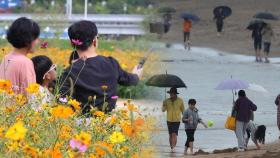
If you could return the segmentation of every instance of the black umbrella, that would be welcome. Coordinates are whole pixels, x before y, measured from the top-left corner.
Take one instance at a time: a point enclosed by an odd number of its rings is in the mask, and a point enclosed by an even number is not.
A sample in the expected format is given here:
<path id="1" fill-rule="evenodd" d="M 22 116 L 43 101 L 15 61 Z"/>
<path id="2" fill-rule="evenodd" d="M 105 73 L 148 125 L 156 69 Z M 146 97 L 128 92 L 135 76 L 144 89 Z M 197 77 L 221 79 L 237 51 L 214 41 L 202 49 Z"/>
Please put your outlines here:
<path id="1" fill-rule="evenodd" d="M 262 19 L 269 20 L 276 20 L 280 19 L 276 16 L 268 12 L 259 12 L 261 13 L 256 13 L 258 14 L 254 15 L 254 18 Z"/>
<path id="2" fill-rule="evenodd" d="M 200 19 L 198 16 L 191 13 L 185 12 L 186 13 L 182 13 L 180 17 L 186 20 L 186 19 L 194 21 L 199 21 Z"/>
<path id="3" fill-rule="evenodd" d="M 226 6 L 217 6 L 213 11 L 214 16 L 224 15 L 222 16 L 227 17 L 231 15 L 232 13 L 232 11 L 230 7 Z"/>
<path id="4" fill-rule="evenodd" d="M 159 87 L 172 87 L 179 88 L 188 87 L 185 84 L 178 76 L 169 74 L 161 74 L 159 75 L 155 75 L 150 78 L 146 83 L 146 85 L 150 86 Z"/>
<path id="5" fill-rule="evenodd" d="M 254 30 L 255 29 L 264 27 L 266 24 L 264 21 L 260 20 L 253 20 L 251 21 L 250 21 L 249 25 L 247 27 L 248 30 Z"/>
<path id="6" fill-rule="evenodd" d="M 171 7 L 161 7 L 163 8 L 159 8 L 158 11 L 160 13 L 175 13 L 176 11 L 176 9 Z"/>

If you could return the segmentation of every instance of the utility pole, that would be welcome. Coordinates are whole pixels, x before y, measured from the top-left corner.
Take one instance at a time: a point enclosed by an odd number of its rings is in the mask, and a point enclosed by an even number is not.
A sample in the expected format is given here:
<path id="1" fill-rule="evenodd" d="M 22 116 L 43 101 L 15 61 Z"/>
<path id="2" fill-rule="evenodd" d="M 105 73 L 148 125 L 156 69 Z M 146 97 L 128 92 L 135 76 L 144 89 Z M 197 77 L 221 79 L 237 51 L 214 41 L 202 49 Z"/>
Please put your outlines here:
<path id="1" fill-rule="evenodd" d="M 72 0 L 67 0 L 66 7 L 66 14 L 69 19 L 71 18 L 72 14 Z"/>
<path id="2" fill-rule="evenodd" d="M 87 14 L 88 10 L 87 12 L 88 8 L 88 0 L 85 0 L 85 4 L 84 13 L 84 19 L 87 19 Z"/>

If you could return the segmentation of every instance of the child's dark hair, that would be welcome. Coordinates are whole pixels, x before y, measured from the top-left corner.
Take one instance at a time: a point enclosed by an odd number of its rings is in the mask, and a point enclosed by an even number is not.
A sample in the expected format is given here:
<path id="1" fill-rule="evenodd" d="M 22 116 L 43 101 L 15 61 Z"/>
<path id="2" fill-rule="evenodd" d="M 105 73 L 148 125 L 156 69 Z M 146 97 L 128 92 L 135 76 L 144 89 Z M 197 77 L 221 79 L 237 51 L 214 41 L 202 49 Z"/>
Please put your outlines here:
<path id="1" fill-rule="evenodd" d="M 196 100 L 194 99 L 189 99 L 188 104 L 191 105 L 195 105 L 196 104 Z"/>
<path id="2" fill-rule="evenodd" d="M 53 64 L 53 63 L 49 57 L 42 55 L 38 55 L 40 56 L 36 56 L 32 58 L 31 59 L 34 65 L 35 72 L 36 76 L 36 82 L 41 85 L 42 84 L 44 79 L 43 78 L 44 76 L 49 70 Z"/>
<path id="3" fill-rule="evenodd" d="M 79 59 L 79 55 L 78 55 L 77 51 L 73 51 L 70 56 L 69 59 L 69 64 L 71 65 L 73 60 L 75 60 Z"/>
<path id="4" fill-rule="evenodd" d="M 32 20 L 25 17 L 20 17 L 22 18 L 19 18 L 12 23 L 7 32 L 7 38 L 8 42 L 12 44 L 12 46 L 19 49 L 22 48 L 30 47 L 31 43 L 39 37 L 40 32 L 40 28 L 38 24 Z"/>
<path id="5" fill-rule="evenodd" d="M 265 136 L 266 130 L 266 126 L 262 125 L 258 126 L 254 136 L 255 136 L 255 139 L 261 143 L 264 144 L 265 142 Z"/>
<path id="6" fill-rule="evenodd" d="M 98 33 L 97 28 L 94 22 L 89 21 L 85 20 L 83 20 L 78 22 L 77 22 L 71 25 L 68 30 L 68 35 L 70 39 L 72 44 L 76 49 L 84 51 L 88 49 L 88 48 L 92 43 L 93 41 L 96 37 Z M 77 40 L 81 42 L 81 44 L 75 44 L 74 45 L 73 40 Z"/>

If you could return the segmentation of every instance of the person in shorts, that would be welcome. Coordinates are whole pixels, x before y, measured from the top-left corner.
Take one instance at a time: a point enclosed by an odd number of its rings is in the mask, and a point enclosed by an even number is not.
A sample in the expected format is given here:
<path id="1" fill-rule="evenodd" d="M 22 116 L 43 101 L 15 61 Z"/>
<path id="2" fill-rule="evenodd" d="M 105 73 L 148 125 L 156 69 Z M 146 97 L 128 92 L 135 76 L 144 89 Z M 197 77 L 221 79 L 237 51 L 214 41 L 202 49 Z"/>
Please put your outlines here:
<path id="1" fill-rule="evenodd" d="M 189 147 L 192 155 L 193 154 L 194 154 L 193 150 L 194 136 L 198 123 L 201 123 L 205 128 L 209 128 L 207 126 L 202 120 L 199 116 L 198 114 L 198 110 L 195 106 L 196 104 L 196 100 L 194 99 L 190 99 L 188 102 L 189 108 L 184 111 L 182 120 L 185 125 L 185 130 L 187 137 L 187 139 L 185 145 L 185 153 L 186 155 Z"/>
<path id="2" fill-rule="evenodd" d="M 171 149 L 171 152 L 175 152 L 175 149 L 177 142 L 178 131 L 180 124 L 182 113 L 183 113 L 185 109 L 183 100 L 176 95 L 180 94 L 178 93 L 176 88 L 172 87 L 167 93 L 171 94 L 170 95 L 170 98 L 166 99 L 163 103 L 162 110 L 164 113 L 166 110 L 167 114 L 167 123 L 169 134 L 169 141 Z"/>

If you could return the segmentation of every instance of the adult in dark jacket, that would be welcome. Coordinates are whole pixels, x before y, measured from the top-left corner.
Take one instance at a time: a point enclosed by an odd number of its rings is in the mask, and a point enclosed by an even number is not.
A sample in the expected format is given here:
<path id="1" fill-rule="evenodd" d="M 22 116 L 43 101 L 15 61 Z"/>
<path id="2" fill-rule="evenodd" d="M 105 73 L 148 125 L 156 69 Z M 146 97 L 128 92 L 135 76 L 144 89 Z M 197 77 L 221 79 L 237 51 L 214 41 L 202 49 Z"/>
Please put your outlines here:
<path id="1" fill-rule="evenodd" d="M 218 31 L 217 35 L 220 36 L 222 31 L 224 22 L 222 21 L 226 18 L 225 17 L 222 12 L 224 10 L 220 9 L 218 15 L 217 13 L 214 17 L 214 20 L 216 20 L 217 33 Z"/>
<path id="2" fill-rule="evenodd" d="M 97 27 L 93 22 L 84 20 L 75 23 L 70 26 L 68 30 L 68 34 L 72 44 L 79 56 L 79 59 L 71 64 L 63 73 L 60 82 L 61 86 L 60 90 L 61 98 L 69 95 L 71 84 L 67 83 L 69 76 L 73 82 L 74 92 L 72 98 L 76 99 L 82 103 L 82 110 L 83 114 L 89 114 L 92 105 L 93 106 L 99 108 L 99 110 L 104 110 L 108 112 L 115 108 L 116 100 L 113 96 L 117 96 L 117 88 L 118 84 L 129 86 L 130 85 L 135 85 L 138 83 L 139 79 L 142 69 L 137 69 L 137 66 L 134 68 L 133 73 L 129 73 L 123 70 L 120 66 L 117 60 L 112 57 L 105 57 L 97 54 L 96 51 L 98 43 Z M 103 106 L 104 102 L 104 98 L 109 105 Z"/>
<path id="3" fill-rule="evenodd" d="M 244 138 L 248 122 L 250 121 L 252 111 L 256 111 L 257 110 L 257 106 L 250 100 L 246 97 L 246 94 L 244 90 L 240 90 L 238 93 L 238 98 L 235 103 L 234 110 L 236 113 L 236 129 L 235 131 L 238 142 L 238 150 L 240 151 L 244 151 L 245 149 L 245 138 Z"/>

